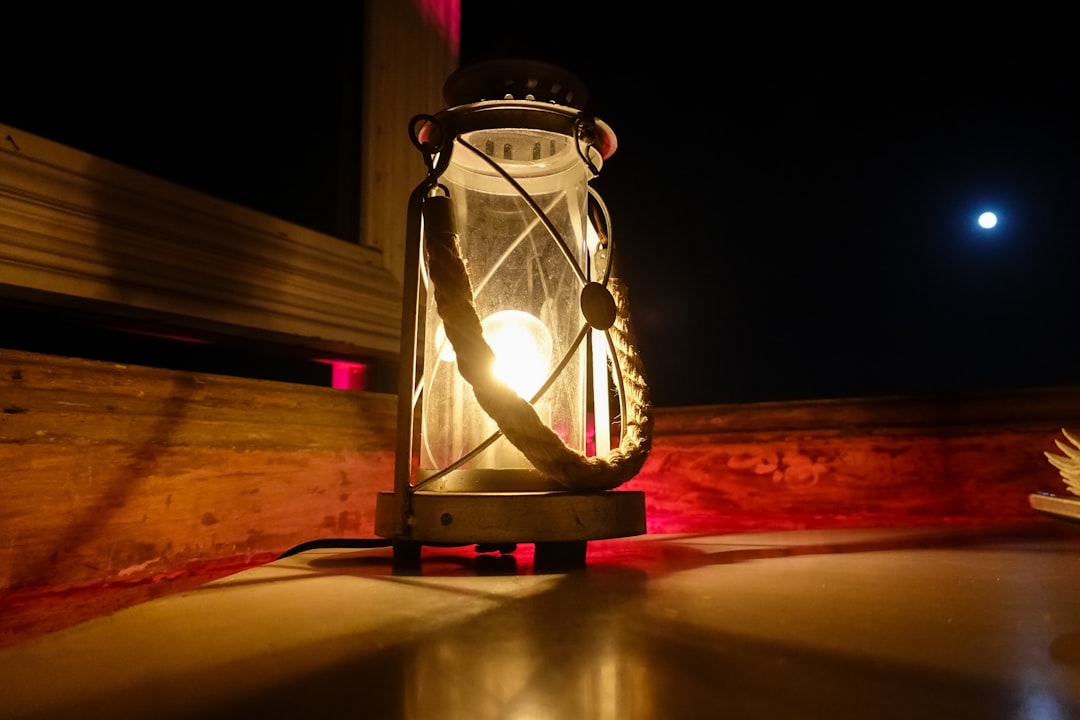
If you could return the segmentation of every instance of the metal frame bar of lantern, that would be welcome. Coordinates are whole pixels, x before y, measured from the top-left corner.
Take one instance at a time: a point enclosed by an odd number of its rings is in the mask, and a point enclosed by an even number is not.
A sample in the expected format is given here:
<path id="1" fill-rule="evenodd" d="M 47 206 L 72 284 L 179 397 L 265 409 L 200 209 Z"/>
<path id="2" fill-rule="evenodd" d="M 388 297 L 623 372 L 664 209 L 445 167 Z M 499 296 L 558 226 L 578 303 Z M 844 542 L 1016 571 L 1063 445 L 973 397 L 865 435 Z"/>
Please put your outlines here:
<path id="1" fill-rule="evenodd" d="M 599 391 L 610 395 L 609 358 L 619 403 L 620 443 L 626 432 L 626 391 L 620 354 L 609 330 L 619 309 L 607 288 L 612 278 L 614 244 L 610 216 L 603 201 L 593 187 L 587 186 L 589 205 L 586 220 L 598 237 L 596 255 L 586 254 L 590 276 L 600 257 L 605 259 L 602 282 L 591 282 L 547 214 L 507 171 L 477 148 L 462 139 L 459 133 L 447 133 L 437 117 L 417 114 L 409 124 L 413 143 L 424 155 L 429 174 L 413 191 L 409 203 L 404 287 L 414 289 L 403 305 L 402 348 L 412 348 L 408 364 L 400 370 L 398 411 L 399 433 L 395 469 L 395 487 L 392 510 L 395 529 L 409 528 L 414 495 L 465 463 L 503 436 L 500 429 L 461 458 L 414 485 L 412 481 L 416 409 L 423 390 L 423 383 L 417 381 L 417 344 L 422 296 L 421 281 L 421 245 L 424 241 L 423 205 L 428 199 L 448 190 L 438 182 L 449 165 L 455 142 L 476 154 L 512 186 L 536 215 L 530 229 L 538 222 L 544 225 L 569 264 L 582 287 L 582 310 L 586 318 L 581 331 L 561 361 L 530 400 L 530 405 L 539 399 L 573 358 L 592 329 L 602 329 L 606 342 L 603 378 L 592 368 L 594 401 Z M 576 150 L 595 177 L 599 172 L 582 147 L 582 137 L 591 137 L 581 115 L 574 115 L 570 129 Z M 563 124 L 559 130 L 565 133 L 567 116 L 545 106 L 540 109 L 545 127 Z M 425 540 L 399 536 L 394 532 L 396 558 L 399 540 L 410 544 L 409 555 Z M 498 127 L 492 120 L 506 120 L 505 115 L 488 114 L 477 123 L 482 127 Z M 421 122 L 425 124 L 428 137 L 437 136 L 440 142 L 436 144 L 420 140 L 416 129 Z M 535 109 L 509 106 L 509 112 L 534 119 Z M 642 514 L 639 527 L 618 534 L 639 534 L 644 531 Z M 597 315 L 611 317 L 598 323 L 592 318 Z M 589 285 L 597 285 L 598 291 L 588 294 Z M 450 138 L 454 139 L 447 147 L 441 146 Z M 651 417 L 646 422 L 651 428 Z"/>

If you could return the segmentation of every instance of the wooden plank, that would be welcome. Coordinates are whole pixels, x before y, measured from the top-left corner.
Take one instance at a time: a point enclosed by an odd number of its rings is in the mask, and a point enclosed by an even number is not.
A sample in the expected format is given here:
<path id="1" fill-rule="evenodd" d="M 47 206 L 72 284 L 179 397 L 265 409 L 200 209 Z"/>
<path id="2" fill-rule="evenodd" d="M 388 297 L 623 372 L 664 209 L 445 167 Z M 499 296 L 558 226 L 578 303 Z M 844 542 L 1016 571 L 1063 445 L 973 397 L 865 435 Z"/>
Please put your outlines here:
<path id="1" fill-rule="evenodd" d="M 159 585 L 182 589 L 199 580 L 264 561 L 301 542 L 328 537 L 373 537 L 375 495 L 392 488 L 396 399 L 390 396 L 0 350 L 0 604 L 0 642 L 70 622 L 166 592 Z M 1063 426 L 1080 428 L 1080 389 L 1060 388 L 951 398 L 882 398 L 657 409 L 653 451 L 640 475 L 622 488 L 645 492 L 650 533 L 668 533 L 816 527 L 925 525 L 1032 520 L 1027 493 L 1063 491 L 1063 484 L 1044 457 Z"/>
<path id="2" fill-rule="evenodd" d="M 412 145 L 408 134 L 410 118 L 421 113 L 434 113 L 446 106 L 441 91 L 446 78 L 458 67 L 460 11 L 460 0 L 441 0 L 421 3 L 396 0 L 368 0 L 364 5 L 365 14 L 364 27 L 363 143 L 361 149 L 361 243 L 383 252 L 384 266 L 400 284 L 403 278 L 404 250 L 408 198 L 426 172 L 422 156 Z"/>
<path id="3" fill-rule="evenodd" d="M 0 591 L 64 588 L 111 579 L 133 579 L 166 575 L 189 565 L 279 552 L 297 543 L 325 536 L 371 536 L 375 493 L 392 486 L 395 409 L 393 396 L 112 364 L 0 350 L 0 464 L 5 470 L 0 488 Z"/>
<path id="4" fill-rule="evenodd" d="M 1064 492 L 1064 485 L 1042 452 L 1052 450 L 1062 427 L 1080 427 L 1080 388 L 1050 388 L 948 397 L 851 399 L 667 409 L 657 410 L 653 450 L 642 472 L 624 488 L 646 492 L 650 532 L 714 532 L 723 530 L 886 525 L 906 525 L 1025 520 L 1034 517 L 1026 499 L 1029 492 Z"/>
<path id="5" fill-rule="evenodd" d="M 108 578 L 149 576 L 191 563 L 280 551 L 298 542 L 328 535 L 371 536 L 375 494 L 392 486 L 394 399 L 387 395 L 347 393 L 320 388 L 0 351 L 0 457 L 6 472 L 0 490 L 0 589 L 67 587 Z M 1056 472 L 1043 458 L 1062 424 L 1079 423 L 1075 390 L 1060 389 L 949 400 L 875 399 L 658 410 L 653 452 L 640 476 L 625 487 L 645 491 L 650 507 L 650 528 L 657 532 L 717 530 L 717 523 L 760 526 L 880 522 L 903 523 L 1027 517 L 1026 493 L 1060 489 Z"/>
<path id="6" fill-rule="evenodd" d="M 356 352 L 398 353 L 400 287 L 385 269 L 380 253 L 179 186 L 10 127 L 0 126 L 0 135 L 14 140 L 0 146 L 0 297 L 20 298 L 32 294 L 38 302 L 59 305 L 91 302 L 119 317 L 156 313 L 189 327 L 214 327 L 220 332 L 262 335 L 297 345 L 317 346 L 337 343 Z"/>

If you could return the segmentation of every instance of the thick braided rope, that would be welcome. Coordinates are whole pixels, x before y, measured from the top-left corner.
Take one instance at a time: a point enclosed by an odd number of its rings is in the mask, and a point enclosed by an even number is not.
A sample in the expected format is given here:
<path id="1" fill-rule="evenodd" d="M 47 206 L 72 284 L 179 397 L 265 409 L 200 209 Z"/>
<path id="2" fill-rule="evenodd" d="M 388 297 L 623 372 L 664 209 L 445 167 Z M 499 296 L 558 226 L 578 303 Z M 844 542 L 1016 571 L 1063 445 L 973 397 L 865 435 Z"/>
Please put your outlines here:
<path id="1" fill-rule="evenodd" d="M 593 492 L 611 489 L 629 480 L 641 469 L 651 448 L 652 426 L 651 406 L 640 359 L 636 351 L 626 309 L 624 290 L 613 280 L 610 289 L 616 302 L 617 314 L 615 323 L 609 331 L 623 375 L 625 416 L 622 442 L 604 458 L 586 456 L 566 446 L 558 435 L 542 422 L 531 405 L 493 375 L 494 353 L 483 337 L 481 324 L 473 304 L 471 284 L 459 250 L 457 234 L 446 232 L 429 232 L 426 236 L 428 268 L 437 310 L 443 321 L 447 337 L 456 352 L 460 374 L 472 387 L 479 404 L 496 423 L 507 439 L 544 475 L 573 491 Z"/>

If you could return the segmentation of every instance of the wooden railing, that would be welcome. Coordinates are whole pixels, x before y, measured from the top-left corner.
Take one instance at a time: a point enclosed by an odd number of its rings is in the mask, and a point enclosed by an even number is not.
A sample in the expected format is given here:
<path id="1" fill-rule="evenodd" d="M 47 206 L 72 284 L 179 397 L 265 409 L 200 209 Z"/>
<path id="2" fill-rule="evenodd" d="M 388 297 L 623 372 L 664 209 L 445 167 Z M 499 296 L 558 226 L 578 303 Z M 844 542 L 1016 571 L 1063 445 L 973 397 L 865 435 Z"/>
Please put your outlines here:
<path id="1" fill-rule="evenodd" d="M 0 640 L 27 627 L 52 627 L 93 612 L 186 586 L 275 556 L 300 542 L 329 537 L 373 537 L 375 495 L 393 487 L 394 396 L 142 367 L 0 350 L 0 604 L 7 604 Z M 1080 427 L 1080 388 L 1058 388 L 946 398 L 882 398 L 657 409 L 653 450 L 642 472 L 623 488 L 645 491 L 650 533 L 718 533 L 752 529 L 1010 522 L 1036 519 L 1026 500 L 1030 491 L 1063 491 L 1063 485 L 1043 455 L 1064 427 Z"/>

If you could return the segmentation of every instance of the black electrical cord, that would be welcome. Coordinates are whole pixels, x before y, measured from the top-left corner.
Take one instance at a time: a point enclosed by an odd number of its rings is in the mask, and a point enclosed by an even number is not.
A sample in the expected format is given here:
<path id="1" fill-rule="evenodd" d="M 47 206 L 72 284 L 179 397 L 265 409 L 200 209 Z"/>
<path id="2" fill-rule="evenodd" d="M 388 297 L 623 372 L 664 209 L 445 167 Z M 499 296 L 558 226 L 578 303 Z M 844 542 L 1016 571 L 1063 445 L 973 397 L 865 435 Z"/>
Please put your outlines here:
<path id="1" fill-rule="evenodd" d="M 275 559 L 279 560 L 303 552 L 316 549 L 368 549 L 388 547 L 393 546 L 393 540 L 384 538 L 325 538 L 303 542 L 285 551 Z M 505 554 L 514 552 L 516 548 L 516 543 L 482 543 L 476 545 L 477 553 L 499 552 Z M 475 543 L 446 543 L 446 542 L 423 543 L 432 547 L 452 548 L 470 545 Z"/>
<path id="2" fill-rule="evenodd" d="M 362 549 L 388 547 L 392 545 L 392 540 L 383 538 L 328 538 L 309 541 L 297 545 L 278 556 L 279 560 L 308 550 L 333 548 L 354 549 Z"/>

